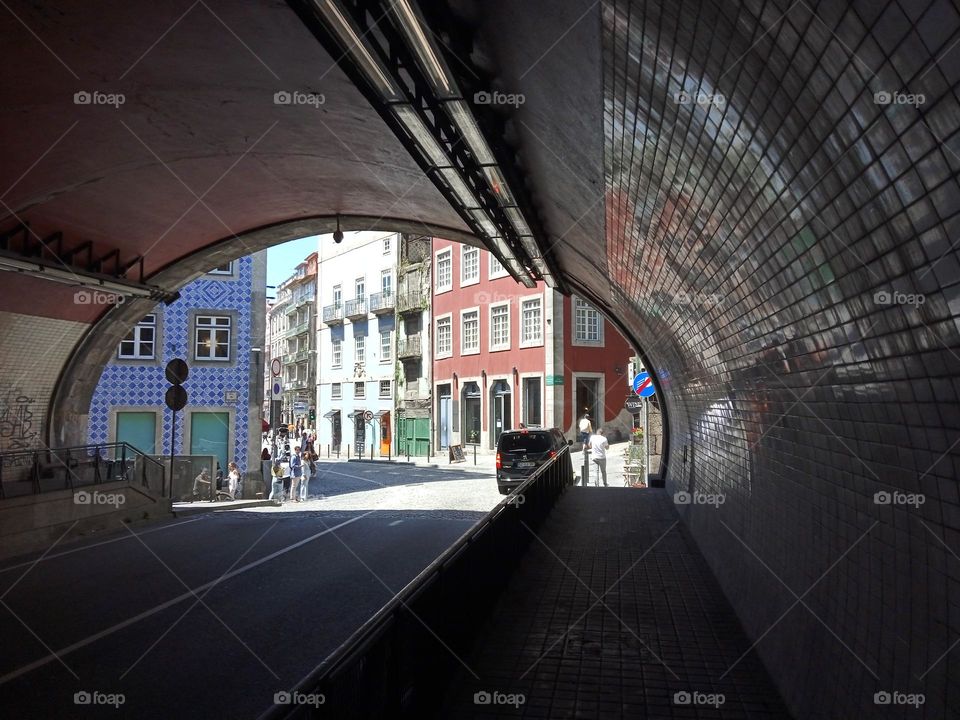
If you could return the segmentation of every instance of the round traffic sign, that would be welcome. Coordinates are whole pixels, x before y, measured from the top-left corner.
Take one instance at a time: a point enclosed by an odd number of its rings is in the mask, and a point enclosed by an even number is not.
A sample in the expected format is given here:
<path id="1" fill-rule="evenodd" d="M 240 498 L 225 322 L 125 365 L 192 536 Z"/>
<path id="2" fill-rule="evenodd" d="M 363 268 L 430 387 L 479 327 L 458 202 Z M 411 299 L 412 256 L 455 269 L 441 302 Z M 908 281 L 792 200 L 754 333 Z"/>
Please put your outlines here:
<path id="1" fill-rule="evenodd" d="M 188 368 L 187 363 L 182 359 L 176 358 L 169 361 L 165 369 L 165 374 L 167 381 L 173 385 L 180 385 L 185 382 L 188 376 Z"/>
<path id="2" fill-rule="evenodd" d="M 281 375 L 282 369 L 282 364 L 279 358 L 274 358 L 271 363 L 271 369 L 273 376 L 277 377 Z"/>
<path id="3" fill-rule="evenodd" d="M 187 391 L 180 385 L 172 385 L 167 390 L 165 394 L 165 402 L 168 407 L 174 411 L 178 411 L 183 409 L 187 403 Z"/>
<path id="4" fill-rule="evenodd" d="M 638 397 L 628 397 L 625 402 L 625 409 L 630 412 L 639 412 L 642 408 L 642 400 Z"/>
<path id="5" fill-rule="evenodd" d="M 633 383 L 634 392 L 641 397 L 650 397 L 654 395 L 656 390 L 651 377 L 648 372 L 640 372 L 635 376 Z"/>
<path id="6" fill-rule="evenodd" d="M 368 410 L 363 413 L 363 417 L 365 421 L 369 421 L 368 422 L 372 420 L 374 415 L 372 411 Z"/>

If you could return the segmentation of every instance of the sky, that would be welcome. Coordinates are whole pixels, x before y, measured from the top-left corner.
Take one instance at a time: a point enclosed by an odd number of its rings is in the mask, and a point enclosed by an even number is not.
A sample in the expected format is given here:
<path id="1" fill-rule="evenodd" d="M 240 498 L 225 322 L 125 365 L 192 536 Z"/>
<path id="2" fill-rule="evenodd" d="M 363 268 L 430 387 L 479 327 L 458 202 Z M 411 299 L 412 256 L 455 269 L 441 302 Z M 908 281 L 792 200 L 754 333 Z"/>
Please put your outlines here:
<path id="1" fill-rule="evenodd" d="M 275 297 L 276 292 L 275 287 L 292 274 L 296 265 L 303 261 L 309 254 L 317 250 L 318 246 L 318 236 L 314 235 L 271 247 L 267 250 L 267 297 Z"/>

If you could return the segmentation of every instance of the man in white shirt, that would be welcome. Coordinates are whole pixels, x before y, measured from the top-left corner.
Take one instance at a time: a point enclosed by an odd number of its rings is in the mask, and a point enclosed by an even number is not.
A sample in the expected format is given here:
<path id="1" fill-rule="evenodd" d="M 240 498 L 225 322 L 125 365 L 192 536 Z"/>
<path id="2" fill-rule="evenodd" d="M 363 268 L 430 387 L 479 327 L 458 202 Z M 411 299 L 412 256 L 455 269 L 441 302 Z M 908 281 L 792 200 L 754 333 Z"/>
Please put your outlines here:
<path id="1" fill-rule="evenodd" d="M 599 486 L 601 476 L 603 481 L 603 486 L 608 487 L 606 467 L 607 452 L 609 444 L 603 433 L 603 428 L 598 428 L 594 434 L 589 437 L 589 448 L 591 452 L 591 459 L 597 466 L 597 486 Z"/>
<path id="2" fill-rule="evenodd" d="M 589 414 L 585 413 L 580 420 L 578 425 L 580 441 L 585 447 L 589 440 L 589 439 L 593 432 Z"/>

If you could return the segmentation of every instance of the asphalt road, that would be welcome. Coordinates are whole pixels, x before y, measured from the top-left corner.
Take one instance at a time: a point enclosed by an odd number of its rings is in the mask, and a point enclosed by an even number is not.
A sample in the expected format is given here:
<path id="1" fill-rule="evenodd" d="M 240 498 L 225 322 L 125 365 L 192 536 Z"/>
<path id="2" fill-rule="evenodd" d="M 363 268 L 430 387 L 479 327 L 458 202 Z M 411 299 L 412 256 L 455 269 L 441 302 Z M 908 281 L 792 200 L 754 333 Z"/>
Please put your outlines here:
<path id="1" fill-rule="evenodd" d="M 96 539 L 52 548 L 43 556 L 6 561 L 0 569 L 0 716 L 14 718 L 177 718 L 210 717 L 255 718 L 273 702 L 274 694 L 292 687 L 501 499 L 492 477 L 455 471 L 341 462 L 325 464 L 311 486 L 312 501 L 280 507 L 218 512 L 131 529 L 125 527 Z"/>

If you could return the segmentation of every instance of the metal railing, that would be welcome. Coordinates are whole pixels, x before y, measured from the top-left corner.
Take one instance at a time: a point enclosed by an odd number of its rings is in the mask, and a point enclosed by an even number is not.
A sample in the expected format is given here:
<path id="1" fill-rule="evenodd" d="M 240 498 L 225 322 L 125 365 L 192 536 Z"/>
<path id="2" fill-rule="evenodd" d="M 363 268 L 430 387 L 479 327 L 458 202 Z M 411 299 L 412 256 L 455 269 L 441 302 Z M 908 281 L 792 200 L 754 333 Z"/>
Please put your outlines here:
<path id="1" fill-rule="evenodd" d="M 345 316 L 349 318 L 363 316 L 367 314 L 367 297 L 361 297 L 346 301 L 345 307 Z"/>
<path id="2" fill-rule="evenodd" d="M 126 442 L 9 452 L 0 454 L 0 498 L 4 498 L 74 489 L 81 487 L 120 481 L 136 482 L 156 493 L 166 495 L 166 477 L 163 465 Z"/>
<path id="3" fill-rule="evenodd" d="M 322 311 L 322 318 L 324 323 L 332 324 L 337 323 L 342 323 L 344 318 L 343 305 L 340 304 L 331 305 L 325 306 Z"/>
<path id="4" fill-rule="evenodd" d="M 369 310 L 373 313 L 380 313 L 388 311 L 392 311 L 395 305 L 395 297 L 393 292 L 382 292 L 372 294 L 369 299 Z"/>
<path id="5" fill-rule="evenodd" d="M 420 574 L 292 690 L 297 693 L 324 695 L 324 717 L 351 718 L 412 718 L 433 717 L 443 699 L 442 689 L 448 686 L 460 666 L 455 658 L 467 655 L 477 639 L 484 618 L 489 616 L 539 525 L 549 513 L 558 497 L 574 480 L 569 451 L 567 447 L 528 478 L 469 531 Z M 275 705 L 260 716 L 260 720 L 310 717 L 313 709 L 308 705 Z"/>
<path id="6" fill-rule="evenodd" d="M 398 341 L 397 356 L 400 359 L 420 357 L 422 353 L 421 344 L 421 334 L 415 334 L 403 338 Z"/>
<path id="7" fill-rule="evenodd" d="M 398 312 L 403 313 L 422 310 L 426 308 L 427 304 L 427 299 L 426 294 L 421 291 L 411 291 L 398 295 L 396 304 Z"/>

